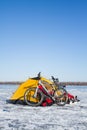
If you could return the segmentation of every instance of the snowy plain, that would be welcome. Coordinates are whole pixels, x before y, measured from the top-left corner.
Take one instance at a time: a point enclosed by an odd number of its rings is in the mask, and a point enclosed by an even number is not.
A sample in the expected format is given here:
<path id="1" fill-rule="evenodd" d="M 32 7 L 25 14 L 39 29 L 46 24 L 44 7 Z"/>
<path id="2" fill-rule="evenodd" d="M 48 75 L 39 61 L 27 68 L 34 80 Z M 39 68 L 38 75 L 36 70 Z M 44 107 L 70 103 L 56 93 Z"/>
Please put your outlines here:
<path id="1" fill-rule="evenodd" d="M 68 104 L 62 107 L 58 106 L 55 103 L 53 106 L 45 107 L 32 107 L 20 105 L 15 105 L 6 103 L 6 100 L 10 98 L 12 94 L 16 89 L 19 86 L 13 85 L 0 85 L 0 130 L 87 130 L 87 86 L 72 86 L 66 87 L 67 91 L 74 95 L 77 95 L 81 102 Z"/>

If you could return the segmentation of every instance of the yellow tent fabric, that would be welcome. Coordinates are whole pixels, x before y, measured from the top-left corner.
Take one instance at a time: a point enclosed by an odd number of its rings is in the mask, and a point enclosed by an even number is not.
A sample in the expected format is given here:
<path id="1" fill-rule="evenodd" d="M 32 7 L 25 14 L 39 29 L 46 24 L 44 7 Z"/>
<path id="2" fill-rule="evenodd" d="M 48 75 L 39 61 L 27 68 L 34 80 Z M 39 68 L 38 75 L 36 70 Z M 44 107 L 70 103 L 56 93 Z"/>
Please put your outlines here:
<path id="1" fill-rule="evenodd" d="M 25 82 L 20 85 L 19 86 L 15 92 L 14 92 L 9 101 L 11 103 L 16 103 L 16 101 L 19 102 L 17 101 L 21 102 L 20 101 L 22 102 L 22 100 L 24 104 L 24 95 L 27 89 L 29 89 L 31 87 L 37 87 L 39 80 L 38 80 L 34 78 L 31 78 L 25 81 Z M 51 84 L 53 83 L 49 80 L 43 77 L 40 78 L 40 79 L 43 83 L 48 83 L 48 85 L 46 84 L 45 85 L 47 88 L 48 89 L 52 88 L 50 87 L 50 83 Z"/>

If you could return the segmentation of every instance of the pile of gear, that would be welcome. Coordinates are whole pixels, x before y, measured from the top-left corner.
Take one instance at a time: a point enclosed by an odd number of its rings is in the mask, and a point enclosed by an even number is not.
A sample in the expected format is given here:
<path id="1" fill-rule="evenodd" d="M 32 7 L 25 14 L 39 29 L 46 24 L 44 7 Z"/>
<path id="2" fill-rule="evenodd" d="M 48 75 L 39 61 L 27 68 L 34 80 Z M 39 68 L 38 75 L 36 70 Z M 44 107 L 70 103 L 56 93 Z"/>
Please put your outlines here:
<path id="1" fill-rule="evenodd" d="M 74 96 L 68 92 L 67 91 L 65 86 L 61 86 L 59 85 L 59 81 L 56 77 L 55 79 L 52 75 L 52 80 L 49 80 L 43 77 L 41 77 L 40 72 L 37 77 L 31 78 L 30 78 L 19 86 L 18 88 L 13 94 L 9 100 L 7 100 L 8 103 L 19 104 L 27 105 L 32 106 L 50 106 L 54 104 L 56 104 L 60 106 L 64 106 L 65 104 L 69 104 L 71 101 L 72 103 L 76 102 L 81 101 L 77 99 L 77 96 Z"/>

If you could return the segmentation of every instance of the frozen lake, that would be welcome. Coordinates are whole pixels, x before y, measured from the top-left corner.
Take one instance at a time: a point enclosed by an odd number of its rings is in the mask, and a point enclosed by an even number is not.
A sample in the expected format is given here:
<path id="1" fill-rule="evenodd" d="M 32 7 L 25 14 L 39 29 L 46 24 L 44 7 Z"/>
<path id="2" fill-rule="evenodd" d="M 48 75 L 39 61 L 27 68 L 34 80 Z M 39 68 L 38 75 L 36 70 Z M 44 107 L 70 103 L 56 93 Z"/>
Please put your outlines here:
<path id="1" fill-rule="evenodd" d="M 80 100 L 80 102 L 76 103 L 68 104 L 62 107 L 55 105 L 47 107 L 32 107 L 20 105 L 7 104 L 6 101 L 6 100 L 10 98 L 12 94 L 16 89 L 19 86 L 13 85 L 0 85 L 0 130 L 87 130 L 87 86 L 78 86 L 66 87 L 67 91 L 74 95 L 77 95 Z"/>

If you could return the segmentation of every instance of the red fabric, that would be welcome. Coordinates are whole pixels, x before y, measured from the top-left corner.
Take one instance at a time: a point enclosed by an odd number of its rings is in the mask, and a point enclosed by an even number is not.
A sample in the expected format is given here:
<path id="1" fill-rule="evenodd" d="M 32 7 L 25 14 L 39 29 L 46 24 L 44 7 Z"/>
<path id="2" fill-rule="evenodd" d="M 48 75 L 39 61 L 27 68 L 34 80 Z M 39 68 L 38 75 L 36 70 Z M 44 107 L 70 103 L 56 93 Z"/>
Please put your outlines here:
<path id="1" fill-rule="evenodd" d="M 39 85 L 39 89 L 46 95 L 47 95 L 47 93 L 41 85 Z"/>
<path id="2" fill-rule="evenodd" d="M 51 100 L 48 96 L 43 102 L 41 105 L 42 106 L 49 106 L 53 104 L 52 98 Z M 49 95 L 47 93 L 41 85 L 39 85 L 39 89 L 46 95 Z M 54 93 L 50 91 L 49 93 L 52 94 Z"/>
<path id="3" fill-rule="evenodd" d="M 43 100 L 43 103 L 40 105 L 45 106 L 50 106 L 54 103 L 53 102 L 50 98 L 46 98 L 44 102 Z"/>
<path id="4" fill-rule="evenodd" d="M 74 99 L 74 96 L 69 93 L 68 94 L 68 98 L 70 99 Z"/>

